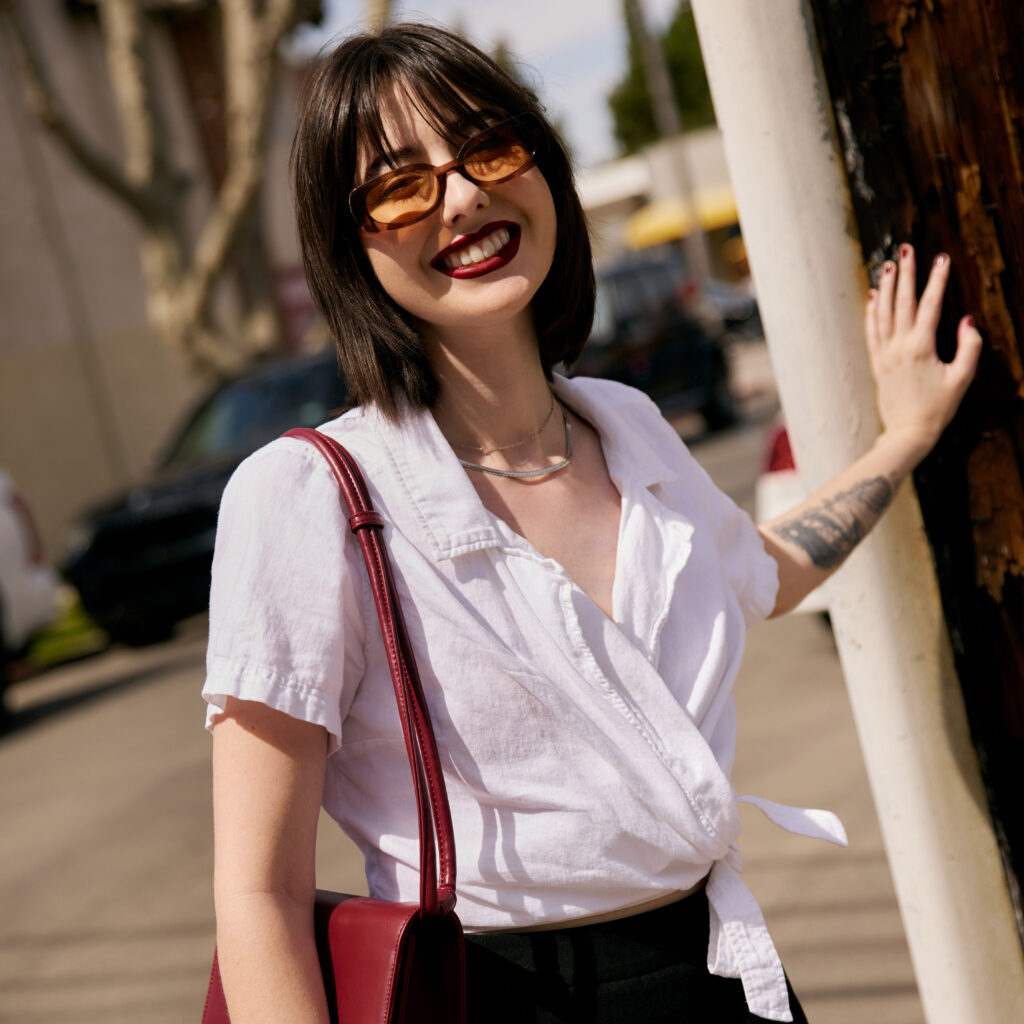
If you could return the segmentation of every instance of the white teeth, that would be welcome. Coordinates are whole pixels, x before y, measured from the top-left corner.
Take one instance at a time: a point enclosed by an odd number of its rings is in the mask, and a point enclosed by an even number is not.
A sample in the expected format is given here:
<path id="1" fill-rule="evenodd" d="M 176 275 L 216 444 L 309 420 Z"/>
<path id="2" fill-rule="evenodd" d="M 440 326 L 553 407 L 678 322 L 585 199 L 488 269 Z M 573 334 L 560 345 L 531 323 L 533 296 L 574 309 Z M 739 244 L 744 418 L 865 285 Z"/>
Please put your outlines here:
<path id="1" fill-rule="evenodd" d="M 505 227 L 498 229 L 487 237 L 467 247 L 445 257 L 444 262 L 446 268 L 452 270 L 473 265 L 491 258 L 511 240 L 511 232 Z"/>

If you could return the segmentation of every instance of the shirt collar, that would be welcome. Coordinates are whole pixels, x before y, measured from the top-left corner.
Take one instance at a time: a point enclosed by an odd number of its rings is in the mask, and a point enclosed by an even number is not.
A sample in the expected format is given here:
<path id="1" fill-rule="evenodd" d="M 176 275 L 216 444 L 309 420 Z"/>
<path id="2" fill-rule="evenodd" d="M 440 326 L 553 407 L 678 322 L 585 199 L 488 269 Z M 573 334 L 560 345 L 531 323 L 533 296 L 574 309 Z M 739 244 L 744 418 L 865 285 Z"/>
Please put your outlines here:
<path id="1" fill-rule="evenodd" d="M 552 386 L 556 396 L 594 427 L 600 433 L 610 474 L 621 492 L 629 482 L 640 489 L 673 482 L 679 478 L 678 460 L 671 460 L 672 451 L 680 447 L 678 436 L 649 398 L 640 391 L 612 381 L 587 377 L 567 378 L 555 374 Z"/>
<path id="2" fill-rule="evenodd" d="M 390 460 L 404 492 L 405 504 L 390 511 L 393 518 L 412 514 L 434 558 L 440 560 L 491 547 L 501 546 L 505 542 L 498 521 L 483 505 L 472 484 L 429 410 L 404 408 L 398 425 L 392 422 L 375 409 L 366 410 L 390 455 Z M 662 434 L 651 426 L 657 413 L 647 397 L 615 383 L 589 378 L 570 379 L 555 375 L 552 388 L 559 399 L 598 430 L 601 437 L 610 476 L 622 493 L 631 487 L 648 487 L 678 479 L 678 472 L 660 453 Z"/>

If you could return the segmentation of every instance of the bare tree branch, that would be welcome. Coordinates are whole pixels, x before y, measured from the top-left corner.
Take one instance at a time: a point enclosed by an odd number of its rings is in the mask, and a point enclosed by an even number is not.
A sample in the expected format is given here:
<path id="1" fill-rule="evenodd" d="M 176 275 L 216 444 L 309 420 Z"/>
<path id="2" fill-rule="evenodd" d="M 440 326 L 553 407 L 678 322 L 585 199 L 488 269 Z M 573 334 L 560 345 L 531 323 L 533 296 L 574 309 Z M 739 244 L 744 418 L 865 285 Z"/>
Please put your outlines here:
<path id="1" fill-rule="evenodd" d="M 147 195 L 132 184 L 113 163 L 90 143 L 66 117 L 47 74 L 35 39 L 17 3 L 5 0 L 0 5 L 0 22 L 20 71 L 26 102 L 31 111 L 51 134 L 94 181 L 131 209 L 139 219 L 145 220 L 153 213 Z"/>
<path id="2" fill-rule="evenodd" d="M 220 267 L 227 257 L 245 215 L 256 198 L 263 174 L 263 153 L 275 74 L 277 48 L 282 36 L 294 23 L 296 0 L 267 0 L 260 15 L 256 14 L 252 0 L 222 0 L 223 31 L 225 46 L 228 169 L 217 197 L 215 207 L 205 224 L 196 245 L 186 289 L 187 302 L 191 311 L 198 312 L 206 303 Z"/>
<path id="3" fill-rule="evenodd" d="M 97 0 L 110 80 L 124 142 L 124 172 L 89 144 L 66 118 L 46 75 L 44 62 L 19 7 L 27 0 L 0 0 L 0 29 L 5 29 L 20 64 L 30 107 L 89 176 L 132 210 L 141 223 L 141 258 L 149 320 L 167 344 L 197 367 L 221 373 L 237 366 L 239 354 L 213 325 L 210 303 L 213 287 L 223 272 L 244 221 L 259 196 L 279 42 L 300 21 L 318 17 L 321 7 L 317 0 L 221 0 L 225 79 L 227 171 L 194 245 L 190 245 L 180 176 L 172 164 L 169 138 L 151 76 L 152 66 L 146 47 L 150 27 L 139 0 Z M 274 331 L 265 308 L 246 309 L 241 333 L 265 350 Z"/>
<path id="4" fill-rule="evenodd" d="M 312 8 L 320 6 L 302 2 L 304 0 L 270 0 L 266 3 L 263 15 L 263 33 L 265 42 L 270 48 L 270 55 L 274 52 L 280 39 L 303 19 L 309 17 Z"/>
<path id="5" fill-rule="evenodd" d="M 98 6 L 112 90 L 119 112 L 124 145 L 125 175 L 130 182 L 143 187 L 152 183 L 155 171 L 155 131 L 152 104 L 145 66 L 142 11 L 133 0 L 99 0 Z"/>

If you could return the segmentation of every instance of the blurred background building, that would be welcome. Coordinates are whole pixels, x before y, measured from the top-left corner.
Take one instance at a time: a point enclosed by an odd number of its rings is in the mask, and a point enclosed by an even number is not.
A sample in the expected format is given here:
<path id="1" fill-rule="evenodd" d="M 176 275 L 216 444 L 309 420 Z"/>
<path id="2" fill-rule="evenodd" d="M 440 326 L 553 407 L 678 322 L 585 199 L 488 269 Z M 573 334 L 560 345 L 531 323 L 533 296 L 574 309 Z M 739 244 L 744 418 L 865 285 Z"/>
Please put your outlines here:
<path id="1" fill-rule="evenodd" d="M 139 222 L 116 197 L 97 183 L 25 106 L 23 74 L 8 32 L 0 57 L 0 161 L 5 183 L 0 199 L 0 304 L 0 461 L 32 498 L 41 531 L 51 549 L 61 544 L 71 516 L 84 505 L 134 480 L 151 463 L 168 430 L 212 376 L 161 343 L 147 314 Z M 145 66 L 175 173 L 182 178 L 185 216 L 194 234 L 209 214 L 225 172 L 224 89 L 217 3 L 147 2 L 145 6 Z M 75 130 L 117 167 L 121 159 L 123 133 L 95 3 L 58 0 L 21 1 L 14 5 L 38 51 L 58 103 Z M 277 347 L 295 346 L 311 322 L 311 309 L 300 267 L 292 222 L 286 172 L 300 68 L 283 62 L 273 88 L 258 234 L 245 247 L 250 263 L 255 252 L 281 332 Z M 230 270 L 219 279 L 212 302 L 228 336 L 237 335 L 245 313 L 246 271 L 235 255 Z"/>
<path id="2" fill-rule="evenodd" d="M 714 126 L 694 130 L 672 139 L 651 143 L 637 153 L 581 171 L 578 177 L 579 192 L 591 226 L 597 265 L 602 265 L 643 249 L 678 242 L 699 227 L 709 236 L 713 276 L 727 280 L 745 275 L 738 247 L 729 243 L 739 235 L 738 216 L 720 131 Z M 683 160 L 690 170 L 694 192 L 688 200 L 680 197 L 673 167 Z"/>

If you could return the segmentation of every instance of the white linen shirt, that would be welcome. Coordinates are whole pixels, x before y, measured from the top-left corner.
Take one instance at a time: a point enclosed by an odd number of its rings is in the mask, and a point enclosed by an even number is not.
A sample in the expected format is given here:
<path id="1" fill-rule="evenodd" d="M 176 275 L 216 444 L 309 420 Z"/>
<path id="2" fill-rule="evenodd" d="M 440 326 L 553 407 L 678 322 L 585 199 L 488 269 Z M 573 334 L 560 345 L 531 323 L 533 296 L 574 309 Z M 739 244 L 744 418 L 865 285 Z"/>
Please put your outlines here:
<path id="1" fill-rule="evenodd" d="M 846 842 L 836 817 L 737 796 L 729 780 L 736 739 L 733 687 L 748 627 L 772 611 L 777 587 L 776 566 L 750 520 L 714 485 L 646 395 L 610 381 L 555 378 L 555 394 L 599 432 L 610 477 L 623 498 L 610 620 L 560 567 L 485 508 L 429 412 L 408 412 L 397 426 L 372 407 L 358 408 L 319 428 L 347 447 L 364 471 L 373 503 L 386 520 L 384 533 L 442 760 L 454 823 L 458 868 L 458 913 L 467 932 L 573 920 L 636 906 L 707 880 L 711 914 L 710 971 L 742 979 L 752 1012 L 772 1020 L 791 1021 L 784 975 L 759 909 L 740 877 L 738 799 L 750 799 L 790 831 Z M 321 456 L 301 439 L 279 439 L 248 458 L 233 475 L 222 500 L 213 570 L 206 696 L 210 726 L 228 696 L 259 701 L 325 728 L 330 741 L 323 806 L 364 852 L 370 893 L 380 898 L 418 899 L 418 828 L 406 751 L 364 567 L 333 477 Z"/>

